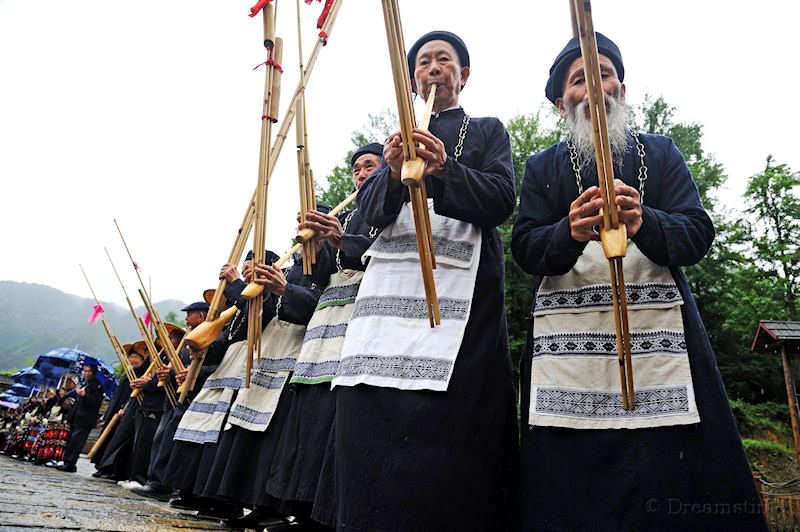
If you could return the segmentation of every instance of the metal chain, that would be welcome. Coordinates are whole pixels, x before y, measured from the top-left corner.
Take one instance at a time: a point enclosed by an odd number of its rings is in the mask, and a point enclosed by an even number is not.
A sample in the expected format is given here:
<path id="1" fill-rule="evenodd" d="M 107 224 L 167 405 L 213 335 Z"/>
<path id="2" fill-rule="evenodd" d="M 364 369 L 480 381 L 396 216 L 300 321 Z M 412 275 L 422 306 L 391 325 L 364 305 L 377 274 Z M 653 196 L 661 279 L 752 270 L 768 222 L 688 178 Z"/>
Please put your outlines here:
<path id="1" fill-rule="evenodd" d="M 640 140 L 638 133 L 631 131 L 632 135 L 636 143 L 637 153 L 640 159 L 640 164 L 638 176 L 640 197 L 640 203 L 644 205 L 645 189 L 645 183 L 648 178 L 648 169 L 645 163 L 645 152 L 643 144 Z"/>
<path id="2" fill-rule="evenodd" d="M 637 178 L 639 183 L 640 203 L 644 204 L 645 183 L 648 178 L 648 170 L 645 161 L 645 150 L 637 132 L 631 132 L 633 138 L 636 144 L 637 154 L 640 160 L 640 165 Z M 579 196 L 584 191 L 581 178 L 580 169 L 578 165 L 578 155 L 577 150 L 571 137 L 567 142 L 570 160 L 575 177 Z"/>
<path id="3" fill-rule="evenodd" d="M 354 209 L 347 215 L 344 221 L 343 226 L 343 233 L 346 233 L 347 227 L 349 223 L 357 209 Z M 341 252 L 341 248 L 338 248 L 336 254 L 335 260 L 338 272 L 341 272 L 343 269 L 341 263 L 341 257 L 340 259 Z"/>
<path id="4" fill-rule="evenodd" d="M 467 114 L 465 114 L 459 133 L 459 139 L 457 144 L 454 150 L 454 154 L 453 156 L 455 161 L 458 161 L 463 151 L 464 142 L 470 121 L 470 116 Z"/>

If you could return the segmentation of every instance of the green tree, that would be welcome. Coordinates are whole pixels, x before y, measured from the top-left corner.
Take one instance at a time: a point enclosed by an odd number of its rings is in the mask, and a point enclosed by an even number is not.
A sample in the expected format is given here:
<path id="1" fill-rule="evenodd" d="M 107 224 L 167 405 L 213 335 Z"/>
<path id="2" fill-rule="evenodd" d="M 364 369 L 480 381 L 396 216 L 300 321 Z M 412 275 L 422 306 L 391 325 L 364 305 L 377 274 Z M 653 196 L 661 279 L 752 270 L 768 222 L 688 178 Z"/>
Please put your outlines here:
<path id="1" fill-rule="evenodd" d="M 784 307 L 780 317 L 791 319 L 797 317 L 797 293 L 800 274 L 800 199 L 797 194 L 800 184 L 800 175 L 794 172 L 785 164 L 776 164 L 770 154 L 767 158 L 765 170 L 749 179 L 745 194 L 745 198 L 748 204 L 747 212 L 755 216 L 751 227 L 755 257 L 759 266 L 775 279 L 779 285 L 780 301 Z"/>
<path id="2" fill-rule="evenodd" d="M 350 160 L 355 150 L 364 145 L 373 142 L 383 142 L 390 134 L 398 129 L 396 114 L 388 109 L 379 113 L 368 115 L 368 121 L 363 127 L 355 131 L 351 135 L 352 148 L 348 151 L 342 163 L 336 166 L 325 179 L 323 185 L 317 184 L 317 192 L 321 203 L 326 204 L 332 207 L 344 200 L 353 190 L 352 175 L 350 164 Z"/>
<path id="3" fill-rule="evenodd" d="M 166 322 L 171 323 L 180 327 L 185 328 L 186 324 L 184 320 L 180 320 L 177 315 L 175 311 L 170 311 L 165 315 L 164 320 Z"/>
<path id="4" fill-rule="evenodd" d="M 510 247 L 513 224 L 516 219 L 519 200 L 517 198 L 517 207 L 513 216 L 499 227 L 504 249 L 506 274 L 505 279 L 505 303 L 508 323 L 509 339 L 514 370 L 518 372 L 518 363 L 525 345 L 534 289 L 539 282 L 523 271 L 513 258 Z M 532 155 L 558 142 L 561 136 L 559 128 L 547 126 L 541 112 L 513 117 L 506 126 L 510 138 L 515 176 L 515 185 L 519 194 L 524 174 L 526 161 Z"/>

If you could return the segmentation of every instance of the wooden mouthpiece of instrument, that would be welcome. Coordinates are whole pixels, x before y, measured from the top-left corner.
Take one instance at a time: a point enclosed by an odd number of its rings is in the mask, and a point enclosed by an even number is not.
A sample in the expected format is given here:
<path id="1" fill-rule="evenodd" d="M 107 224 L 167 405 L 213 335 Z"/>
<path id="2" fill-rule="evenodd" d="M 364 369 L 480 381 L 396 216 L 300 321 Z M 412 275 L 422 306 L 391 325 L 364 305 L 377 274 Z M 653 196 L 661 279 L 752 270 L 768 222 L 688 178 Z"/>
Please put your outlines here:
<path id="1" fill-rule="evenodd" d="M 401 182 L 407 186 L 419 186 L 419 183 L 423 180 L 425 168 L 426 167 L 425 162 L 422 158 L 418 157 L 417 158 L 403 162 L 401 170 Z"/>
<path id="2" fill-rule="evenodd" d="M 627 242 L 627 237 L 626 226 L 623 224 L 619 224 L 618 228 L 610 229 L 601 229 L 600 233 L 602 245 L 606 258 L 618 258 L 626 256 Z"/>
<path id="3" fill-rule="evenodd" d="M 250 282 L 241 292 L 241 296 L 247 299 L 252 299 L 262 294 L 264 290 L 263 284 L 262 286 L 254 282 Z"/>
<path id="4" fill-rule="evenodd" d="M 216 338 L 221 333 L 225 326 L 234 316 L 239 309 L 234 305 L 222 312 L 216 320 L 203 322 L 185 336 L 185 343 L 190 346 L 193 350 L 202 350 L 207 348 Z"/>

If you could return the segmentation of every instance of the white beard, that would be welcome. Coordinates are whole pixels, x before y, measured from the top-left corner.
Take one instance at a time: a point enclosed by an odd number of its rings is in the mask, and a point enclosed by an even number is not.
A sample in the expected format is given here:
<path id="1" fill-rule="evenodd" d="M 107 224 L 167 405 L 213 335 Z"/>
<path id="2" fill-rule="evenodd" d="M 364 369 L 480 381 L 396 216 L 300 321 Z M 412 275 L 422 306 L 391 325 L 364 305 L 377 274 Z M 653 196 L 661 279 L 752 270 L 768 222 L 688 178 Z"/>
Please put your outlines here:
<path id="1" fill-rule="evenodd" d="M 578 167 L 582 169 L 589 164 L 595 164 L 594 135 L 591 120 L 587 115 L 588 101 L 583 101 L 577 105 L 571 107 L 567 105 L 567 113 L 565 119 L 578 155 Z M 623 157 L 628 150 L 628 143 L 627 134 L 629 130 L 628 122 L 631 114 L 630 109 L 624 102 L 615 97 L 610 97 L 606 95 L 605 100 L 608 135 L 612 153 L 612 157 L 615 166 L 621 166 Z"/>

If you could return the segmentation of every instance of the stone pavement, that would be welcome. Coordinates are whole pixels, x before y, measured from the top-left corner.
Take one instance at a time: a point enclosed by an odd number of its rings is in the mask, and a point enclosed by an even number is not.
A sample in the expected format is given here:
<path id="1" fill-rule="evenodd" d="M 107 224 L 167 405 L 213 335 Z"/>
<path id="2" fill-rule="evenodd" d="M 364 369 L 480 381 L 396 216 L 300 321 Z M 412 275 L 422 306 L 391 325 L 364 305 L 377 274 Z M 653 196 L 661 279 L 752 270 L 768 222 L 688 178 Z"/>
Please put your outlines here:
<path id="1" fill-rule="evenodd" d="M 91 478 L 94 467 L 83 457 L 79 460 L 77 473 L 66 473 L 42 466 L 38 466 L 0 455 L 0 531 L 37 530 L 135 531 L 206 530 L 225 530 L 217 524 L 195 519 L 170 508 L 167 504 L 135 495 L 109 481 Z"/>

